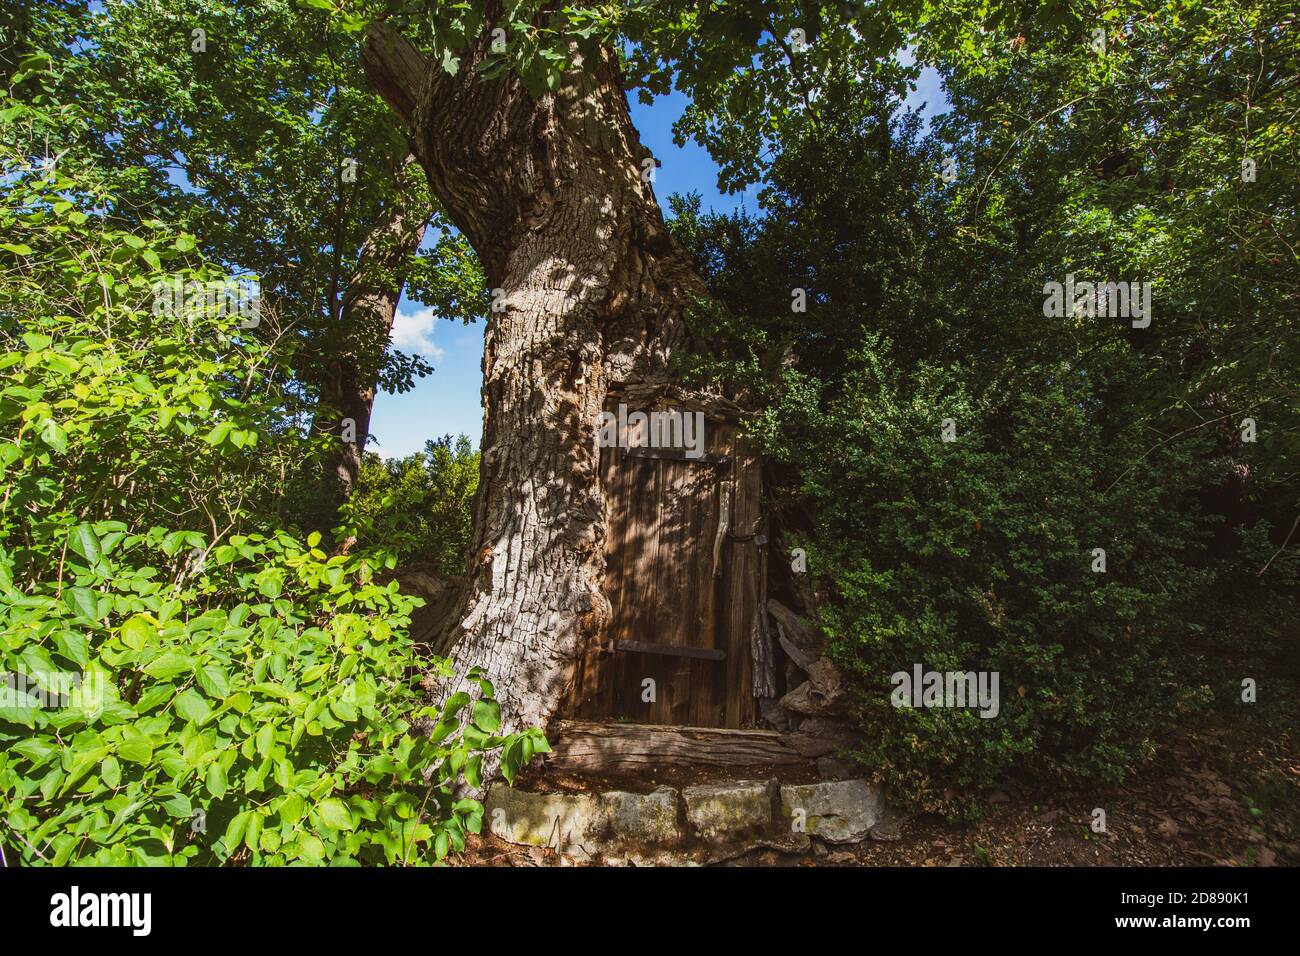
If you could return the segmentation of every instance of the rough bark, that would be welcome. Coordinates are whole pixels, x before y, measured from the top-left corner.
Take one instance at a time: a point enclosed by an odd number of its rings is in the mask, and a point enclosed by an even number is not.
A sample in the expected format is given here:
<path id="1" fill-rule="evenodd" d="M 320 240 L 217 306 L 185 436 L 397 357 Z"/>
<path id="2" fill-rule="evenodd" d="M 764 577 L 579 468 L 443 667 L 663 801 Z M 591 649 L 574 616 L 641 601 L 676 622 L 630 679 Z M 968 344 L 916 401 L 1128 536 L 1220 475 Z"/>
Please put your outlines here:
<path id="1" fill-rule="evenodd" d="M 486 413 L 475 539 L 467 588 L 437 647 L 453 659 L 455 677 L 437 690 L 451 690 L 471 667 L 481 667 L 498 691 L 506 731 L 546 724 L 571 683 L 581 643 L 603 632 L 610 605 L 602 592 L 606 522 L 597 443 L 598 416 L 611 390 L 643 399 L 670 392 L 669 361 L 690 342 L 683 316 L 693 296 L 707 294 L 685 256 L 669 237 L 649 183 L 641 179 L 646 153 L 632 127 L 615 60 L 607 53 L 570 71 L 557 91 L 534 98 L 513 75 L 484 81 L 476 69 L 488 50 L 488 38 L 449 76 L 390 28 L 374 25 L 363 51 L 363 65 L 381 95 L 406 122 L 416 157 L 427 173 L 431 189 L 483 261 L 490 287 L 502 289 L 504 310 L 490 316 L 483 369 Z"/>
<path id="2" fill-rule="evenodd" d="M 355 487 L 368 434 L 378 379 L 404 283 L 403 267 L 423 239 L 428 219 L 428 209 L 420 209 L 399 191 L 376 220 L 359 254 L 357 267 L 345 294 L 340 313 L 341 341 L 334 347 L 320 384 L 318 411 L 312 429 L 333 439 L 332 451 L 323 461 L 326 512 L 332 515 Z M 350 418 L 354 425 L 354 440 L 344 440 L 342 423 Z"/>

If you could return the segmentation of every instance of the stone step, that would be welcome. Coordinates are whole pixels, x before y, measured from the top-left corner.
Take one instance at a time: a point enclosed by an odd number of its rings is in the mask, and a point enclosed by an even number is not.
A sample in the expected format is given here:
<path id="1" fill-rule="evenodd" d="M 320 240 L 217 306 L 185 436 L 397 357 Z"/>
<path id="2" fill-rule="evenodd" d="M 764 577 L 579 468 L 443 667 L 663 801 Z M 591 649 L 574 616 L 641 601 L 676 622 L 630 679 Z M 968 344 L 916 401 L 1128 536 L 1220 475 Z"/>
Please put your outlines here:
<path id="1" fill-rule="evenodd" d="M 539 793 L 494 783 L 485 802 L 485 822 L 490 833 L 513 844 L 551 848 L 575 861 L 626 860 L 637 862 L 670 862 L 688 858 L 703 861 L 722 859 L 762 846 L 797 852 L 809 848 L 813 837 L 835 844 L 856 843 L 892 825 L 881 787 L 859 778 L 791 785 L 772 780 L 741 780 L 677 788 L 662 786 L 646 794 L 618 791 L 594 793 Z"/>

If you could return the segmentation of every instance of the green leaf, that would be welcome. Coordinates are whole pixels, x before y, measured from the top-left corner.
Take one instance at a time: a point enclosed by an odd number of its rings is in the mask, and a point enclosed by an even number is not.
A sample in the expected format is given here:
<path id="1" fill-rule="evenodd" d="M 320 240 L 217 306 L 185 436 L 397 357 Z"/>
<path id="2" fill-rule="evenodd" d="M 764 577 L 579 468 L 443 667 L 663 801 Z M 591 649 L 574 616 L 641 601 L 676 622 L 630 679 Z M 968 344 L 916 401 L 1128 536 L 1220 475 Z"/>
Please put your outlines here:
<path id="1" fill-rule="evenodd" d="M 211 446 L 216 446 L 221 444 L 228 436 L 233 428 L 233 424 L 229 422 L 218 422 L 204 437 L 204 441 Z"/>
<path id="2" fill-rule="evenodd" d="M 440 721 L 434 728 L 430 736 L 430 742 L 435 743 L 439 743 L 457 730 L 459 726 L 459 722 L 454 719 L 445 719 Z"/>
<path id="3" fill-rule="evenodd" d="M 112 756 L 108 756 L 101 762 L 100 773 L 101 778 L 105 784 L 111 788 L 115 788 L 119 785 L 121 778 L 121 768 L 117 759 Z"/>
<path id="4" fill-rule="evenodd" d="M 132 726 L 123 728 L 122 739 L 117 746 L 116 751 L 119 757 L 130 762 L 142 765 L 148 765 L 152 758 L 154 747 L 153 741 L 149 735 Z"/>
<path id="5" fill-rule="evenodd" d="M 325 849 L 321 839 L 313 834 L 305 834 L 300 836 L 293 847 L 302 860 L 311 864 L 319 863 L 324 859 Z"/>
<path id="6" fill-rule="evenodd" d="M 156 632 L 155 626 L 146 616 L 138 614 L 126 620 L 118 630 L 123 643 L 134 650 L 142 650 Z"/>
<path id="7" fill-rule="evenodd" d="M 8 745 L 10 750 L 23 756 L 35 764 L 39 764 L 52 754 L 56 753 L 58 748 L 48 741 L 36 737 L 20 740 Z"/>
<path id="8" fill-rule="evenodd" d="M 244 810 L 233 817 L 227 827 L 223 839 L 227 852 L 233 852 L 242 841 L 247 827 L 254 814 L 252 810 Z"/>
<path id="9" fill-rule="evenodd" d="M 270 756 L 275 737 L 275 726 L 270 723 L 265 723 L 258 731 L 255 737 L 255 747 L 258 754 L 264 757 Z"/>
<path id="10" fill-rule="evenodd" d="M 323 824 L 331 830 L 350 830 L 355 827 L 349 811 L 344 802 L 336 798 L 326 798 L 317 804 L 317 810 Z"/>
<path id="11" fill-rule="evenodd" d="M 65 430 L 52 417 L 45 422 L 40 432 L 40 437 L 42 441 L 57 452 L 62 454 L 66 451 L 67 437 Z"/>
<path id="12" fill-rule="evenodd" d="M 180 694 L 173 703 L 176 713 L 183 719 L 201 723 L 211 712 L 209 705 L 195 689 L 189 688 Z"/>
<path id="13" fill-rule="evenodd" d="M 229 693 L 229 682 L 226 672 L 217 664 L 208 664 L 200 668 L 197 674 L 198 682 L 208 696 L 217 700 L 223 700 Z"/>
<path id="14" fill-rule="evenodd" d="M 96 740 L 87 745 L 83 745 L 84 749 L 73 747 L 70 757 L 65 755 L 65 767 L 67 775 L 60 789 L 60 793 L 66 793 L 77 783 L 107 755 L 109 748 Z"/>
<path id="15" fill-rule="evenodd" d="M 163 801 L 162 805 L 167 811 L 170 816 L 180 818 L 190 818 L 193 814 L 193 807 L 187 794 L 177 794 Z"/>
<path id="16" fill-rule="evenodd" d="M 228 782 L 226 770 L 218 760 L 209 764 L 205 779 L 205 786 L 208 792 L 216 799 L 221 799 L 228 790 Z"/>
<path id="17" fill-rule="evenodd" d="M 282 822 L 287 825 L 292 825 L 300 821 L 305 811 L 305 803 L 303 797 L 296 793 L 289 793 L 279 807 L 279 814 Z"/>
<path id="18" fill-rule="evenodd" d="M 65 602 L 72 611 L 79 617 L 94 621 L 98 620 L 97 602 L 94 593 L 85 587 L 76 587 L 68 590 L 65 594 Z"/>
<path id="19" fill-rule="evenodd" d="M 98 537 L 88 524 L 81 524 L 72 529 L 69 538 L 69 544 L 73 551 L 84 558 L 93 565 L 99 560 L 101 555 Z"/>
<path id="20" fill-rule="evenodd" d="M 259 812 L 253 812 L 247 827 L 244 841 L 246 846 L 251 850 L 257 852 L 260 842 L 259 838 L 262 831 L 265 819 L 264 815 Z"/>
<path id="21" fill-rule="evenodd" d="M 162 540 L 161 545 L 163 552 L 169 556 L 175 556 L 184 545 L 187 536 L 185 531 L 175 531 L 166 535 Z M 161 615 L 160 619 L 165 620 Z"/>
<path id="22" fill-rule="evenodd" d="M 494 700 L 481 700 L 476 702 L 473 707 L 473 723 L 482 730 L 492 734 L 500 728 L 500 704 Z"/>
<path id="23" fill-rule="evenodd" d="M 357 721 L 358 713 L 355 705 L 349 701 L 345 700 L 335 700 L 330 702 L 329 707 L 333 714 L 339 718 L 339 720 L 349 723 Z"/>
<path id="24" fill-rule="evenodd" d="M 89 645 L 85 634 L 77 631 L 67 630 L 56 634 L 54 639 L 56 646 L 61 654 L 84 669 L 89 664 Z"/>
<path id="25" fill-rule="evenodd" d="M 471 787 L 477 789 L 482 787 L 481 769 L 483 760 L 483 754 L 476 754 L 467 761 L 463 771 L 466 783 Z"/>
<path id="26" fill-rule="evenodd" d="M 167 652 L 153 659 L 142 668 L 145 673 L 152 677 L 163 679 L 191 671 L 194 665 L 193 657 L 176 652 Z"/>

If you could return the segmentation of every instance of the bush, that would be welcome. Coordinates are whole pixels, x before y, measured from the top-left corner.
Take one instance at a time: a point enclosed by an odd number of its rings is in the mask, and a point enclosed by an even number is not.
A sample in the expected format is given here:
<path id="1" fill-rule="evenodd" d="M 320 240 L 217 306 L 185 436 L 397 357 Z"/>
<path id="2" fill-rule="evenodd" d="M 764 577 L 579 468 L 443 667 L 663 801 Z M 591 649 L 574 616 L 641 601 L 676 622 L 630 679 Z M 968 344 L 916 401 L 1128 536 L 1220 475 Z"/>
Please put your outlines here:
<path id="1" fill-rule="evenodd" d="M 481 823 L 481 804 L 455 796 L 463 784 L 477 786 L 485 753 L 501 748 L 507 779 L 546 742 L 537 730 L 502 738 L 491 684 L 475 676 L 476 694 L 429 701 L 421 677 L 447 665 L 419 654 L 404 630 L 418 600 L 376 583 L 376 570 L 395 566 L 395 555 L 374 549 L 333 557 L 274 521 L 287 481 L 314 452 L 297 420 L 273 328 L 241 329 L 240 316 L 209 307 L 154 315 L 154 284 L 167 279 L 206 281 L 226 278 L 198 255 L 194 238 L 156 221 L 133 231 L 103 215 L 112 199 L 52 170 L 27 164 L 20 139 L 39 121 L 21 106 L 4 112 L 6 188 L 1 204 L 0 338 L 0 669 L 8 678 L 0 708 L 0 786 L 8 834 L 5 849 L 27 865 L 79 862 L 103 864 L 432 862 L 460 849 Z"/>
<path id="2" fill-rule="evenodd" d="M 480 831 L 482 806 L 452 794 L 461 779 L 477 787 L 484 751 L 500 746 L 546 748 L 540 735 L 497 738 L 499 715 L 489 682 L 480 679 L 476 701 L 461 693 L 444 704 L 428 704 L 419 683 L 429 667 L 402 631 L 417 600 L 376 584 L 366 560 L 331 557 L 284 534 L 236 536 L 211 551 L 206 570 L 188 576 L 187 548 L 208 552 L 210 543 L 198 532 L 130 534 L 122 522 L 107 521 L 70 528 L 64 583 L 29 581 L 15 589 L 12 554 L 0 558 L 0 625 L 5 669 L 23 677 L 0 713 L 0 789 L 7 806 L 7 820 L 24 865 L 103 864 L 423 862 L 463 849 L 465 834 Z M 413 721 L 431 724 L 432 735 L 411 733 Z M 507 776 L 521 758 L 506 761 Z"/>
<path id="3" fill-rule="evenodd" d="M 1219 181 L 1171 191 L 1156 181 L 1108 183 L 1090 173 L 1104 138 L 1047 136 L 1051 165 L 1029 180 L 987 172 L 1023 132 L 981 118 L 1006 102 L 1001 84 L 978 85 L 956 71 L 946 78 L 956 91 L 951 143 L 857 81 L 824 91 L 825 128 L 785 139 L 762 196 L 764 217 L 700 215 L 698 199 L 674 200 L 674 234 L 693 255 L 721 305 L 695 310 L 699 329 L 725 345 L 693 366 L 701 378 L 736 389 L 763 412 L 753 429 L 768 462 L 766 487 L 780 551 L 800 545 L 808 552 L 809 578 L 772 579 L 817 616 L 853 693 L 861 742 L 851 754 L 913 808 L 976 814 L 982 791 L 1015 780 L 1114 781 L 1152 757 L 1166 728 L 1212 702 L 1238 700 L 1247 661 L 1265 645 L 1291 645 L 1297 556 L 1284 546 L 1295 516 L 1296 415 L 1283 315 L 1274 302 L 1205 293 L 1206 262 L 1250 294 L 1286 285 L 1280 268 L 1265 282 L 1242 279 L 1232 243 L 1185 247 L 1165 239 L 1192 234 L 1182 217 L 1207 216 L 1196 228 L 1220 237 L 1236 228 L 1210 214 L 1164 207 Z M 1070 273 L 1152 279 L 1160 290 L 1159 324 L 1139 330 L 1124 322 L 1043 315 L 1043 282 Z M 984 720 L 972 709 L 893 707 L 891 676 L 920 664 L 925 671 L 997 672 L 1001 713 Z M 944 157 L 984 142 L 972 129 L 998 140 L 981 162 L 961 160 L 967 177 L 946 185 L 935 173 Z M 1237 425 L 1248 412 L 1270 421 L 1269 438 L 1245 444 Z M 1094 548 L 1106 549 L 1106 573 L 1093 573 Z M 792 311 L 791 289 L 805 292 L 807 312 Z M 1250 200 L 1271 208 L 1277 194 L 1258 189 Z M 1010 196 L 983 203 L 988 182 Z M 942 440 L 948 418 L 956 440 Z"/>
<path id="4" fill-rule="evenodd" d="M 973 811 L 980 793 L 1015 776 L 1079 777 L 1113 782 L 1155 753 L 1155 742 L 1173 714 L 1203 696 L 1174 665 L 1198 630 L 1192 608 L 1213 577 L 1204 567 L 1204 538 L 1191 497 L 1208 468 L 1195 447 L 1170 448 L 1147 458 L 1146 468 L 1161 480 L 1107 486 L 1142 451 L 1130 434 L 1106 436 L 1087 423 L 1091 385 L 1063 369 L 1008 401 L 967 394 L 955 369 L 921 368 L 910 374 L 890 365 L 878 343 L 864 347 L 841 395 L 831 398 L 806 378 L 792 374 L 782 402 L 770 408 L 758 431 L 772 457 L 798 475 L 786 494 L 816 517 L 792 542 L 807 548 L 811 572 L 829 591 L 820 613 L 832 655 L 855 688 L 861 742 L 855 758 L 892 784 L 897 797 L 915 806 L 952 812 Z M 891 674 L 924 670 L 998 673 L 1000 711 L 986 720 L 973 709 L 894 707 Z M 943 418 L 957 422 L 956 441 L 942 441 Z M 1094 548 L 1105 546 L 1106 571 L 1094 572 Z"/>
<path id="5" fill-rule="evenodd" d="M 443 578 L 463 574 L 473 521 L 472 506 L 478 484 L 480 454 L 471 447 L 469 439 L 463 434 L 454 440 L 449 436 L 427 442 L 425 451 L 400 459 L 385 460 L 372 453 L 365 455 L 356 489 L 344 512 L 344 521 L 358 523 L 357 541 L 361 546 L 382 544 L 398 556 L 399 561 L 427 560 Z"/>

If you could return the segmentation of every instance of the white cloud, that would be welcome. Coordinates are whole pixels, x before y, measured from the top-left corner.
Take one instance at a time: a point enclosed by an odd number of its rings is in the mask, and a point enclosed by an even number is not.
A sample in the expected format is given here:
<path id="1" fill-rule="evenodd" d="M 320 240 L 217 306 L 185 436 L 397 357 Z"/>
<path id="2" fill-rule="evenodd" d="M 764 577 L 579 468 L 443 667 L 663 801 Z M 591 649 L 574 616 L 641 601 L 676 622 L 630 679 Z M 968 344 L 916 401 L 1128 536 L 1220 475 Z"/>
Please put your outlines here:
<path id="1" fill-rule="evenodd" d="M 432 338 L 434 325 L 437 319 L 431 308 L 426 307 L 413 312 L 405 312 L 400 309 L 396 313 L 391 334 L 391 342 L 394 347 L 405 352 L 421 355 L 436 363 L 441 362 L 445 356 L 445 350 L 433 342 Z"/>

